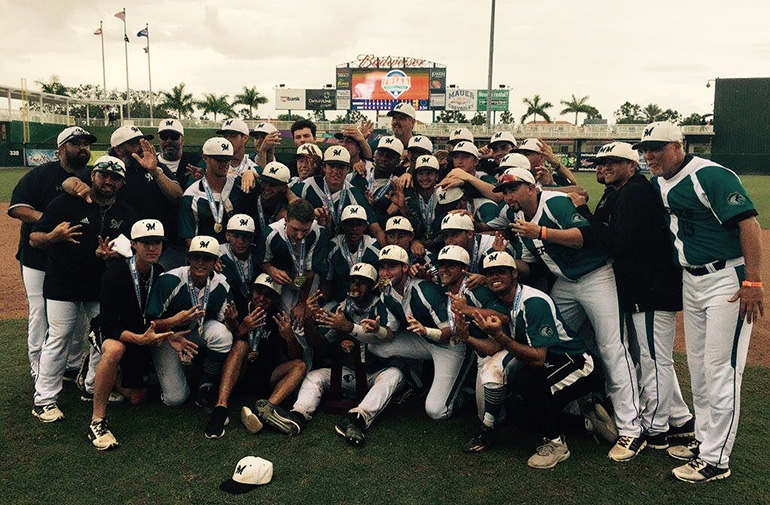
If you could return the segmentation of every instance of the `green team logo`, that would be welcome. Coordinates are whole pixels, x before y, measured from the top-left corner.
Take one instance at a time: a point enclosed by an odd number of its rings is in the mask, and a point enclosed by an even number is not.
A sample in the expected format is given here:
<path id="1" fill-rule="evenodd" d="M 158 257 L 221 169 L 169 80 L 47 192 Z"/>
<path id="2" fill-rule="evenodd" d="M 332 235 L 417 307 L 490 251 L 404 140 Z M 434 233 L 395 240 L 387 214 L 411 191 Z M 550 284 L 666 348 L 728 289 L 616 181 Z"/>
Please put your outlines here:
<path id="1" fill-rule="evenodd" d="M 578 223 L 585 222 L 586 220 L 581 214 L 577 213 L 574 213 L 572 217 L 572 222 L 574 223 Z"/>
<path id="2" fill-rule="evenodd" d="M 727 199 L 729 205 L 739 206 L 745 204 L 746 200 L 746 198 L 741 194 L 737 192 L 734 192 L 729 195 Z"/>
<path id="3" fill-rule="evenodd" d="M 542 325 L 539 331 L 539 332 L 541 336 L 546 337 L 551 337 L 553 334 L 553 330 L 550 326 L 546 325 Z"/>

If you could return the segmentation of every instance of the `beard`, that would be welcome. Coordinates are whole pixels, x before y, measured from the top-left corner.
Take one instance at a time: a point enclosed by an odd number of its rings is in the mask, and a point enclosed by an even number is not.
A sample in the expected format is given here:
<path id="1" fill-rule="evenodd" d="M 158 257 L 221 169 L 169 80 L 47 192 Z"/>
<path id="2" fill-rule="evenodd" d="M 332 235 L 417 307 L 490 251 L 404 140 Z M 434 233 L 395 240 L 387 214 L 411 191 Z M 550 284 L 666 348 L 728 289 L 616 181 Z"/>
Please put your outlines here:
<path id="1" fill-rule="evenodd" d="M 169 161 L 175 161 L 181 159 L 181 151 L 178 145 L 171 145 L 165 147 L 162 152 L 164 158 Z"/>
<path id="2" fill-rule="evenodd" d="M 66 160 L 69 166 L 77 170 L 84 168 L 87 164 L 90 159 L 91 153 L 86 151 L 80 151 L 74 155 L 66 154 Z"/>

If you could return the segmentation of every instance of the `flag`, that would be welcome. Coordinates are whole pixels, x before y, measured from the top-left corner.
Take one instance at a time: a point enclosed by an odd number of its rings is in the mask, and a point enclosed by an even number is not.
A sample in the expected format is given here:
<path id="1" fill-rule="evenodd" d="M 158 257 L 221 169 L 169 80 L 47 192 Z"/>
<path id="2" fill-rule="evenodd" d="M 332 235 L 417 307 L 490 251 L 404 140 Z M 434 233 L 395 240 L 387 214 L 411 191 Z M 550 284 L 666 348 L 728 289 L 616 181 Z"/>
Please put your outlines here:
<path id="1" fill-rule="evenodd" d="M 149 53 L 149 47 L 145 47 L 147 46 L 143 47 L 144 52 L 147 54 Z"/>
<path id="2" fill-rule="evenodd" d="M 117 13 L 114 16 L 120 19 L 125 23 L 125 11 L 121 11 Z"/>
<path id="3" fill-rule="evenodd" d="M 124 35 L 124 41 L 127 43 L 131 42 L 130 41 L 127 35 Z"/>
<path id="4" fill-rule="evenodd" d="M 102 29 L 101 27 L 95 30 L 94 35 L 102 35 Z"/>
<path id="5" fill-rule="evenodd" d="M 137 33 L 137 37 L 148 37 L 148 28 L 145 28 L 143 29 Z"/>

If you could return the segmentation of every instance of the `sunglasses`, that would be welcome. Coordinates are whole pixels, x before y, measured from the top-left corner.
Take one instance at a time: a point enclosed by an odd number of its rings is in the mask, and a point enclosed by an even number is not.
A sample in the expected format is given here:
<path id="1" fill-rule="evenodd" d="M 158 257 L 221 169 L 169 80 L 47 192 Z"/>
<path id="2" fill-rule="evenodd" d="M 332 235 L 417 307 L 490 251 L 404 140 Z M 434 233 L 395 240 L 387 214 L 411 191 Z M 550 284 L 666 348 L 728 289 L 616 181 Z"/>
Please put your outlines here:
<path id="1" fill-rule="evenodd" d="M 159 138 L 164 141 L 168 140 L 172 140 L 174 141 L 178 140 L 181 136 L 182 135 L 176 132 L 161 132 L 163 133 L 159 133 Z"/>

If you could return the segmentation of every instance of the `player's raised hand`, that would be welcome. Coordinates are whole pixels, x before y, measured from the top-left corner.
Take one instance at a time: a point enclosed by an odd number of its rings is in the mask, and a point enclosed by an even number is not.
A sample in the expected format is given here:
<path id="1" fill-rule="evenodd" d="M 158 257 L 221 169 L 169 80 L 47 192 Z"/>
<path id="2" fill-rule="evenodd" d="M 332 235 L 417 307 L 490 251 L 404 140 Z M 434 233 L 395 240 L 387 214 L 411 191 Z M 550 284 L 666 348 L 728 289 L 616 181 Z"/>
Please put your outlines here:
<path id="1" fill-rule="evenodd" d="M 203 170 L 201 168 L 194 165 L 188 163 L 186 167 L 187 172 L 194 178 L 192 179 L 198 180 L 202 178 L 204 174 Z"/>
<path id="2" fill-rule="evenodd" d="M 467 290 L 473 290 L 477 288 L 486 284 L 486 276 L 476 273 L 469 273 L 467 278 L 466 285 Z"/>
<path id="3" fill-rule="evenodd" d="M 490 315 L 485 317 L 477 310 L 473 312 L 473 322 L 485 333 L 486 333 L 493 338 L 498 339 L 502 338 L 504 335 L 502 331 L 502 322 L 500 318 L 494 315 Z"/>
<path id="4" fill-rule="evenodd" d="M 55 243 L 65 241 L 76 244 L 80 243 L 78 239 L 82 234 L 80 230 L 82 226 L 81 224 L 76 224 L 71 227 L 69 222 L 65 221 L 55 227 L 50 233 L 51 238 L 50 242 Z"/>
<path id="5" fill-rule="evenodd" d="M 361 319 L 360 323 L 365 333 L 376 333 L 379 331 L 381 323 L 381 319 L 379 315 L 374 319 Z"/>
<path id="6" fill-rule="evenodd" d="M 469 331 L 469 324 L 464 315 L 453 303 L 452 308 L 452 313 L 454 317 L 455 323 L 455 333 L 457 341 L 465 342 L 469 340 L 470 336 Z"/>
<path id="7" fill-rule="evenodd" d="M 256 172 L 249 169 L 244 171 L 241 175 L 241 189 L 244 193 L 248 194 L 256 185 Z"/>
<path id="8" fill-rule="evenodd" d="M 509 242 L 501 231 L 495 231 L 495 239 L 492 246 L 495 251 L 505 251 L 506 247 L 508 246 Z"/>
<path id="9" fill-rule="evenodd" d="M 180 319 L 177 324 L 182 325 L 186 325 L 193 322 L 198 320 L 205 315 L 205 311 L 203 310 L 202 305 L 198 304 L 186 310 L 181 311 L 175 315 Z"/>
<path id="10" fill-rule="evenodd" d="M 266 312 L 260 305 L 252 311 L 244 318 L 243 323 L 249 331 L 251 331 L 265 324 L 266 316 Z"/>
<path id="11" fill-rule="evenodd" d="M 461 313 L 465 313 L 468 309 L 468 305 L 465 297 L 462 293 L 454 294 L 450 292 L 447 292 L 448 297 L 450 298 L 452 310 L 456 310 Z"/>
<path id="12" fill-rule="evenodd" d="M 412 332 L 424 338 L 427 334 L 427 328 L 423 325 L 416 319 L 412 316 L 407 316 L 407 321 L 408 323 L 407 330 Z"/>
<path id="13" fill-rule="evenodd" d="M 158 333 L 155 330 L 155 322 L 152 321 L 146 331 L 141 335 L 136 343 L 143 346 L 159 346 L 165 340 L 173 336 L 174 332 L 173 331 L 169 331 Z"/>
<path id="14" fill-rule="evenodd" d="M 294 339 L 294 333 L 289 315 L 282 311 L 279 311 L 273 318 L 279 329 L 279 333 L 281 337 L 285 340 L 290 341 Z"/>
<path id="15" fill-rule="evenodd" d="M 157 154 L 154 148 L 147 139 L 142 138 L 139 140 L 140 144 L 140 153 L 132 153 L 132 157 L 139 162 L 140 165 L 149 173 L 153 173 L 158 169 L 157 160 Z"/>

